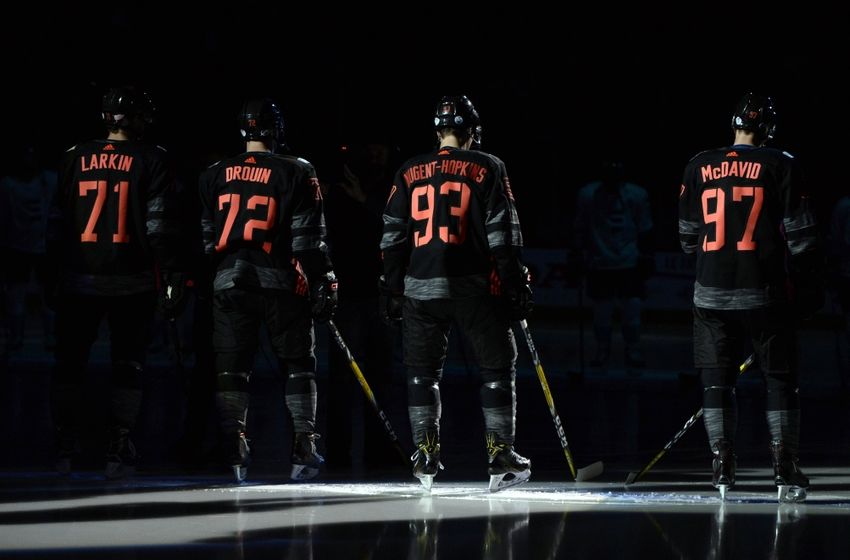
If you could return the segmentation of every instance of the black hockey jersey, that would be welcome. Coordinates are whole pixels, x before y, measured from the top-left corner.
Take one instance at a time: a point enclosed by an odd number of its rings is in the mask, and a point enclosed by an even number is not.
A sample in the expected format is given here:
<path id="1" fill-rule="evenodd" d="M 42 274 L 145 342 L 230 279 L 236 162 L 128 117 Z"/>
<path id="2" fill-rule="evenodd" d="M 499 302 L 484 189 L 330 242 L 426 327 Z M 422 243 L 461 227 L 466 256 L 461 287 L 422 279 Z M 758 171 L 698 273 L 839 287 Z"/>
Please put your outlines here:
<path id="1" fill-rule="evenodd" d="M 205 251 L 213 260 L 215 272 L 214 287 L 215 291 L 233 288 L 289 290 L 303 295 L 307 293 L 306 277 L 301 273 L 302 264 L 308 278 L 330 271 L 320 187 L 313 166 L 304 159 L 264 152 L 248 152 L 218 162 L 205 171 L 200 178 L 201 218 Z"/>
<path id="2" fill-rule="evenodd" d="M 771 148 L 736 145 L 729 147 L 702 152 L 691 160 L 685 170 L 679 201 L 679 236 L 683 251 L 698 254 L 694 298 L 694 306 L 715 309 L 749 309 L 767 306 L 786 297 L 787 257 L 798 258 L 816 249 L 817 241 L 816 225 L 799 167 L 791 155 Z"/>
<path id="3" fill-rule="evenodd" d="M 467 297 L 497 292 L 499 279 L 495 272 L 494 252 L 518 253 L 522 245 L 522 236 L 508 177 L 502 161 L 488 153 L 452 148 L 441 148 L 434 152 L 410 159 L 397 172 L 384 214 L 384 231 L 381 243 L 387 280 L 394 292 L 403 292 L 407 297 L 424 300 L 442 298 Z"/>
<path id="4" fill-rule="evenodd" d="M 177 267 L 175 217 L 168 216 L 168 205 L 174 189 L 174 180 L 162 148 L 133 141 L 95 140 L 69 148 L 63 160 L 53 214 L 59 217 L 53 234 L 59 246 L 53 251 L 60 262 L 62 289 L 74 293 L 112 296 L 155 290 L 154 267 L 155 259 L 165 270 Z"/>

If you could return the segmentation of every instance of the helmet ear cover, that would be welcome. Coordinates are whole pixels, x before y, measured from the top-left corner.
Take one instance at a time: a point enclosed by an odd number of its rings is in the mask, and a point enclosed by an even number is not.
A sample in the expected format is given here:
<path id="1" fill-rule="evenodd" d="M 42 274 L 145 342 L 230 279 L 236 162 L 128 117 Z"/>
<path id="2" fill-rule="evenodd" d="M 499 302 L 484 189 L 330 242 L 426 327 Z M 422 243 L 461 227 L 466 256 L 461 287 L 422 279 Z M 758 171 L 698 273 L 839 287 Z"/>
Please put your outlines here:
<path id="1" fill-rule="evenodd" d="M 775 134 L 777 117 L 773 102 L 770 97 L 755 94 L 751 92 L 744 95 L 738 103 L 734 112 L 731 125 L 733 129 L 751 132 L 761 137 L 765 141 L 773 138 Z"/>
<path id="2" fill-rule="evenodd" d="M 283 143 L 284 131 L 284 124 L 281 112 L 277 106 L 271 99 L 252 99 L 245 102 L 239 116 L 239 125 L 242 138 L 247 141 L 267 140 L 272 139 L 279 143 Z"/>
<path id="3" fill-rule="evenodd" d="M 131 86 L 123 86 L 109 89 L 104 95 L 101 107 L 101 118 L 110 129 L 122 128 L 131 130 L 137 133 L 143 132 L 136 129 L 152 123 L 154 119 L 155 107 L 148 93 Z"/>
<path id="4" fill-rule="evenodd" d="M 434 128 L 438 131 L 448 128 L 462 132 L 472 138 L 472 149 L 480 149 L 482 128 L 479 115 L 469 98 L 465 96 L 444 96 L 436 108 L 434 119 Z"/>

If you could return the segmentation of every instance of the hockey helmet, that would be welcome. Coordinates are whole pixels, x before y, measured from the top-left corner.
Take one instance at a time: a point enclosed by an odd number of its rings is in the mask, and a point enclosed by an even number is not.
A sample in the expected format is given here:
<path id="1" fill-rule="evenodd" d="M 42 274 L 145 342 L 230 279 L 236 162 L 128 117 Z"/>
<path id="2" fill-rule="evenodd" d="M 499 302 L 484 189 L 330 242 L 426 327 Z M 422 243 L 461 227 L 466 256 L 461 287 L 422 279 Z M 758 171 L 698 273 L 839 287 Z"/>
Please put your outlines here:
<path id="1" fill-rule="evenodd" d="M 771 97 L 755 94 L 751 92 L 743 96 L 736 107 L 732 120 L 732 129 L 748 131 L 760 136 L 764 140 L 771 140 L 775 134 L 777 116 Z"/>
<path id="2" fill-rule="evenodd" d="M 131 86 L 123 86 L 109 89 L 103 97 L 101 115 L 104 122 L 110 129 L 124 128 L 141 134 L 142 130 L 140 128 L 153 122 L 155 108 L 148 93 Z"/>
<path id="3" fill-rule="evenodd" d="M 239 118 L 241 135 L 245 141 L 272 139 L 279 143 L 283 143 L 284 124 L 281 112 L 277 106 L 271 99 L 266 98 L 250 99 L 244 103 Z"/>
<path id="4" fill-rule="evenodd" d="M 482 129 L 479 114 L 467 96 L 444 96 L 436 108 L 434 123 L 435 130 L 442 130 L 448 128 L 468 132 L 472 139 L 472 147 L 476 149 L 480 148 Z"/>

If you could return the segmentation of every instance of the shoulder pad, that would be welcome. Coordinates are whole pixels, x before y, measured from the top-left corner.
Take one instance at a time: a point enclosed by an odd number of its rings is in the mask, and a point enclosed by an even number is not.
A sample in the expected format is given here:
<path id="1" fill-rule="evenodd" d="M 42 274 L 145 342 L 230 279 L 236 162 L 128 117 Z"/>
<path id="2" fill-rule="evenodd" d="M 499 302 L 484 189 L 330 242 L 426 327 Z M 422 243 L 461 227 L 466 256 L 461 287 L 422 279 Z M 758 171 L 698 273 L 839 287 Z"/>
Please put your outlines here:
<path id="1" fill-rule="evenodd" d="M 790 159 L 794 159 L 794 156 L 788 152 L 786 151 L 782 151 L 782 155 Z"/>
<path id="2" fill-rule="evenodd" d="M 160 145 L 158 145 L 154 146 L 163 152 L 167 152 L 167 150 L 163 147 Z"/>
<path id="3" fill-rule="evenodd" d="M 67 152 L 71 152 L 75 150 L 77 146 L 78 145 L 74 145 L 72 146 L 65 151 Z"/>
<path id="4" fill-rule="evenodd" d="M 309 161 L 301 157 L 297 157 L 296 159 L 300 162 L 309 165 L 313 165 Z"/>

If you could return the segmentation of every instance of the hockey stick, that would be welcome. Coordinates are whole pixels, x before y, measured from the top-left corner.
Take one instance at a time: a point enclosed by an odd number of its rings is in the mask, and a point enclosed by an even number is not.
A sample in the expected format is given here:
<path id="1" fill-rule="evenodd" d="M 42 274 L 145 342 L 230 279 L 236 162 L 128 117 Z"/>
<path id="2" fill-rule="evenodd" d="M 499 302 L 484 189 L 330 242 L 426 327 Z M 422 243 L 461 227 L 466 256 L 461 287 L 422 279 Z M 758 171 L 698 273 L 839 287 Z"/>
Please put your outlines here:
<path id="1" fill-rule="evenodd" d="M 685 434 L 703 415 L 705 409 L 701 408 L 686 421 L 684 425 L 674 436 L 652 459 L 645 467 L 638 472 L 630 472 L 627 477 L 624 485 L 629 485 L 635 482 L 644 476 Z M 751 366 L 756 356 L 752 353 L 739 367 L 739 375 L 741 375 Z"/>
<path id="2" fill-rule="evenodd" d="M 384 411 L 380 408 L 372 391 L 368 383 L 356 362 L 351 352 L 334 322 L 330 319 L 327 324 L 337 344 L 345 355 L 351 369 L 355 375 L 367 398 L 375 411 L 380 418 L 388 435 L 405 464 L 409 466 L 410 464 L 408 456 L 403 450 L 397 437 Z"/>
<path id="3" fill-rule="evenodd" d="M 574 463 L 560 418 L 556 410 L 552 395 L 538 354 L 526 321 L 524 318 L 519 323 L 524 334 L 547 404 L 555 425 L 556 431 L 567 461 L 572 478 L 578 482 L 590 479 L 600 475 L 603 470 L 603 463 L 599 461 L 576 471 Z"/>

